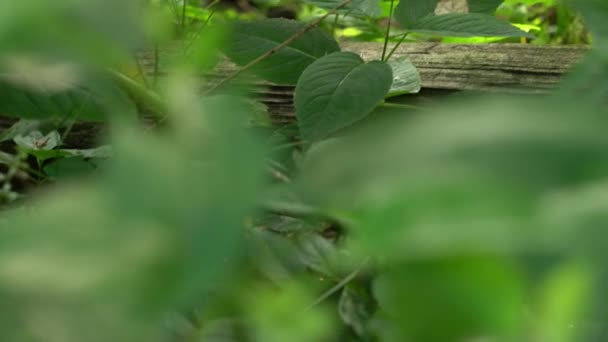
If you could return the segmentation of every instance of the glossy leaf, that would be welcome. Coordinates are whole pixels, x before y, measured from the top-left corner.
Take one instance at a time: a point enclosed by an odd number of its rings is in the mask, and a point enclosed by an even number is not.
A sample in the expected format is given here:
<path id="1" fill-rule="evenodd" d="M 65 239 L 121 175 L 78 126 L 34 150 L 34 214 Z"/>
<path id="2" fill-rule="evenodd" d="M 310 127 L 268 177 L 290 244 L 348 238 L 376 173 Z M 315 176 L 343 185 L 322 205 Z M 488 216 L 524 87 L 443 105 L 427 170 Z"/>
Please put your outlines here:
<path id="1" fill-rule="evenodd" d="M 271 82 L 282 84 L 295 84 L 305 68 L 319 58 L 329 53 L 340 51 L 338 44 L 330 37 L 319 29 L 314 28 L 286 47 L 278 51 L 272 56 L 258 63 L 251 71 L 257 75 Z M 242 66 L 276 47 L 291 36 L 304 28 L 306 24 L 284 19 L 268 19 L 255 22 L 236 22 L 231 43 L 225 50 L 226 55 L 235 63 Z"/>
<path id="2" fill-rule="evenodd" d="M 348 52 L 340 52 L 329 55 L 318 60 L 305 70 L 296 87 L 295 96 L 295 107 L 301 134 L 304 139 L 309 142 L 317 141 L 326 137 L 340 129 L 350 125 L 363 118 L 367 115 L 381 102 L 388 91 L 392 82 L 392 72 L 388 64 L 377 61 L 366 63 L 358 55 Z"/>

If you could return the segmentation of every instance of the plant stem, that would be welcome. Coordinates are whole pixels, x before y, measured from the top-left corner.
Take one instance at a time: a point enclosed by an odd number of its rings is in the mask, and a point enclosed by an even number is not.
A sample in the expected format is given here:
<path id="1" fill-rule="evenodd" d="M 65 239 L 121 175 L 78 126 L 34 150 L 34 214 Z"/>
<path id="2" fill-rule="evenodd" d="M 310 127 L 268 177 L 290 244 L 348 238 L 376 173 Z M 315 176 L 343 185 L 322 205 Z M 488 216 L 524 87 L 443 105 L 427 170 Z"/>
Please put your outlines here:
<path id="1" fill-rule="evenodd" d="M 305 309 L 308 310 L 322 302 L 341 289 L 349 283 L 358 276 L 358 275 L 367 265 L 370 259 L 368 256 L 362 263 L 362 264 L 344 278 L 341 281 L 318 297 L 313 303 Z"/>
<path id="2" fill-rule="evenodd" d="M 186 16 L 187 0 L 182 0 L 183 2 L 182 8 L 181 23 L 182 29 L 182 33 L 185 33 L 186 25 Z"/>
<path id="3" fill-rule="evenodd" d="M 424 108 L 417 106 L 413 105 L 394 103 L 388 102 L 384 102 L 380 104 L 380 106 L 385 107 L 391 108 L 406 109 L 423 110 Z"/>
<path id="4" fill-rule="evenodd" d="M 335 33 L 338 24 L 339 14 L 340 13 L 336 13 L 335 16 L 332 28 L 332 31 L 334 38 L 336 34 L 336 31 Z"/>
<path id="5" fill-rule="evenodd" d="M 160 65 L 160 51 L 158 42 L 156 42 L 154 46 L 154 60 L 153 81 L 153 86 L 156 88 L 158 84 L 158 81 L 160 70 L 159 71 Z"/>
<path id="6" fill-rule="evenodd" d="M 393 54 L 394 54 L 397 49 L 401 44 L 407 36 L 410 33 L 406 31 L 397 43 L 391 50 L 387 57 L 386 57 L 385 61 L 388 61 Z"/>
<path id="7" fill-rule="evenodd" d="M 63 146 L 63 143 L 67 137 L 71 132 L 76 122 L 76 117 L 70 118 L 68 124 L 65 130 L 61 136 L 61 141 Z"/>
<path id="8" fill-rule="evenodd" d="M 215 13 L 215 10 L 211 10 L 211 12 L 208 17 L 205 21 L 192 39 L 183 50 L 184 55 L 187 55 L 190 50 L 203 31 L 209 23 L 213 17 Z M 217 0 L 207 7 L 210 8 L 215 4 L 219 2 L 219 0 Z"/>
<path id="9" fill-rule="evenodd" d="M 386 52 L 388 43 L 392 19 L 393 14 L 394 0 L 391 0 L 390 5 L 388 21 L 384 42 L 382 54 L 381 61 L 385 61 Z"/>
<path id="10" fill-rule="evenodd" d="M 275 202 L 267 202 L 262 206 L 264 210 L 270 213 L 281 216 L 285 216 L 293 218 L 308 218 L 315 217 L 317 218 L 326 216 L 317 209 L 313 207 L 308 206 L 304 204 L 295 203 Z"/>
<path id="11" fill-rule="evenodd" d="M 151 112 L 157 119 L 163 119 L 167 110 L 166 105 L 163 100 L 158 94 L 151 90 L 150 90 L 121 73 L 111 69 L 107 69 L 109 75 L 116 84 L 132 98 L 134 102 L 140 105 Z"/>
<path id="12" fill-rule="evenodd" d="M 353 0 L 345 0 L 322 16 L 313 21 L 284 41 L 280 44 L 269 50 L 230 75 L 219 82 L 204 92 L 204 95 L 210 94 L 225 84 L 231 81 L 237 77 L 242 73 L 248 70 L 261 61 L 271 56 L 296 40 L 306 33 L 314 28 L 326 18 L 335 13 L 340 9 L 348 5 Z"/>

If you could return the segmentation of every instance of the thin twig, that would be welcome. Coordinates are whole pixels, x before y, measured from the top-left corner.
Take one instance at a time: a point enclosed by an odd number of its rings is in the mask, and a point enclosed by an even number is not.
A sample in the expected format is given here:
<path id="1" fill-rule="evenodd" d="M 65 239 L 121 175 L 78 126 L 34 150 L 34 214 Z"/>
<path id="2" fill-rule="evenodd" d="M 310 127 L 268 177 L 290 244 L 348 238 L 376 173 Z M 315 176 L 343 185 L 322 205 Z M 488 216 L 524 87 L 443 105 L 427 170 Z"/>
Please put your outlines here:
<path id="1" fill-rule="evenodd" d="M 211 93 L 230 81 L 231 81 L 237 77 L 242 73 L 248 70 L 261 61 L 271 56 L 296 40 L 306 33 L 314 28 L 326 18 L 335 13 L 340 9 L 348 5 L 353 0 L 345 0 L 322 16 L 311 22 L 303 28 L 281 43 L 258 57 L 216 84 L 203 93 L 206 95 Z"/>
<path id="2" fill-rule="evenodd" d="M 386 30 L 384 42 L 382 54 L 381 61 L 385 61 L 386 52 L 389 39 L 389 37 L 391 25 L 393 15 L 394 1 L 395 0 L 391 0 L 390 2 L 390 6 L 388 20 L 387 28 Z"/>
<path id="3" fill-rule="evenodd" d="M 194 36 L 183 50 L 184 54 L 186 56 L 194 44 L 200 36 L 202 32 L 210 22 L 216 12 L 214 8 L 210 13 L 209 15 L 197 32 L 196 32 Z M 208 6 L 210 9 L 214 4 L 219 2 L 219 0 L 217 0 Z"/>
<path id="4" fill-rule="evenodd" d="M 368 256 L 361 264 L 361 265 L 354 270 L 334 286 L 325 292 L 320 296 L 310 305 L 305 309 L 308 310 L 319 304 L 325 300 L 344 287 L 359 275 L 359 274 L 367 265 L 370 259 Z"/>
<path id="5" fill-rule="evenodd" d="M 270 165 L 267 166 L 268 171 L 273 178 L 283 183 L 287 184 L 291 183 L 291 179 L 283 172 L 277 168 Z"/>

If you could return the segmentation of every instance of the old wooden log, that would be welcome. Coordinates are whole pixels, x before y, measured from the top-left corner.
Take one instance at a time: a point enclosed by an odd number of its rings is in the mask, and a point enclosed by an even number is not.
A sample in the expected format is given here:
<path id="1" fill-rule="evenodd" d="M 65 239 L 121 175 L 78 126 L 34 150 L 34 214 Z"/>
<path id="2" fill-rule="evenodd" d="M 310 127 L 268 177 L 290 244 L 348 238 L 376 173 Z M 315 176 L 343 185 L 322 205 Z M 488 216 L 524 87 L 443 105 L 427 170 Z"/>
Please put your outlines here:
<path id="1" fill-rule="evenodd" d="M 396 51 L 395 56 L 400 57 L 409 56 L 421 74 L 422 82 L 424 88 L 513 92 L 525 93 L 536 92 L 542 93 L 556 86 L 560 79 L 573 65 L 577 63 L 589 49 L 585 47 L 561 46 L 541 46 L 525 44 L 487 44 L 477 45 L 455 44 L 425 43 L 423 44 L 404 44 Z M 378 59 L 381 54 L 377 44 L 372 43 L 351 43 L 344 46 L 344 50 L 358 52 L 367 60 Z"/>
<path id="2" fill-rule="evenodd" d="M 501 92 L 531 94 L 548 92 L 557 85 L 563 75 L 584 56 L 589 48 L 574 46 L 541 46 L 522 44 L 485 44 L 481 45 L 424 43 L 415 43 L 401 45 L 394 54 L 394 58 L 409 57 L 420 72 L 424 94 L 438 90 L 452 91 L 473 90 L 492 92 Z M 248 78 L 252 84 L 259 100 L 267 105 L 272 116 L 278 123 L 294 121 L 293 98 L 294 86 L 275 84 Z M 362 55 L 365 60 L 380 59 L 382 47 L 379 43 L 346 42 L 341 44 L 344 51 L 351 51 Z M 216 82 L 238 69 L 234 64 L 224 61 L 218 65 L 214 72 L 204 76 L 207 85 Z M 83 143 L 76 143 L 72 146 L 83 147 L 95 139 L 87 139 L 99 130 L 91 129 L 92 125 L 79 125 L 79 129 L 73 130 L 73 134 Z M 155 63 L 151 54 L 147 54 L 141 61 L 148 75 L 152 75 Z M 6 127 L 12 120 L 0 120 L 0 125 Z"/>
<path id="3" fill-rule="evenodd" d="M 564 74 L 585 55 L 589 48 L 581 46 L 542 46 L 526 44 L 461 44 L 415 43 L 401 45 L 396 51 L 392 58 L 402 58 L 409 57 L 421 75 L 423 89 L 436 89 L 457 91 L 468 90 L 509 93 L 534 94 L 546 93 L 555 88 Z M 259 87 L 255 89 L 261 101 L 269 106 L 270 111 L 277 119 L 293 117 L 293 86 L 272 84 L 257 80 Z M 360 54 L 367 60 L 375 60 L 380 58 L 382 47 L 379 43 L 348 42 L 342 44 L 342 49 Z M 208 76 L 208 80 L 212 83 L 235 71 L 238 67 L 228 62 L 223 62 L 216 68 L 215 72 Z"/>

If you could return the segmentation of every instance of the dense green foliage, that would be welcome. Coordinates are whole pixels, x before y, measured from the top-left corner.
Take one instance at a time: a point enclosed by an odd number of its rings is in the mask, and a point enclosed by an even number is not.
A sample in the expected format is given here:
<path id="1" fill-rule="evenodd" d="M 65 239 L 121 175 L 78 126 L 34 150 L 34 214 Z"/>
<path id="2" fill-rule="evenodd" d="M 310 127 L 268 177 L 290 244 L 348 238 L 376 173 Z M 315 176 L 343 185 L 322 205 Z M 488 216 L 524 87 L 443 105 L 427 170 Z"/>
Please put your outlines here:
<path id="1" fill-rule="evenodd" d="M 365 61 L 356 54 L 342 51 L 325 25 L 336 12 L 345 20 L 376 21 L 385 3 L 370 0 L 309 2 L 324 10 L 324 23 L 252 18 L 215 10 L 216 1 L 204 8 L 182 1 L 60 0 L 23 0 L 0 3 L 0 114 L 19 120 L 2 133 L 0 247 L 0 326 L 3 341 L 303 341 L 534 341 L 569 342 L 606 340 L 606 247 L 604 229 L 608 228 L 608 137 L 603 131 L 606 126 L 608 6 L 604 0 L 578 0 L 560 8 L 572 18 L 585 18 L 595 47 L 550 95 L 539 97 L 457 94 L 424 108 L 390 105 L 387 99 L 398 94 L 407 96 L 420 90 L 420 75 L 408 59 L 392 60 L 392 49 L 408 37 L 507 37 L 533 40 L 537 37 L 491 14 L 514 5 L 514 1 L 469 0 L 470 14 L 434 14 L 435 0 L 390 2 L 397 26 L 384 30 L 382 61 Z M 251 77 L 295 86 L 296 124 L 278 127 L 247 84 Z M 96 145 L 77 149 L 67 143 L 80 121 L 95 122 L 106 128 Z M 243 68 L 221 82 L 210 73 L 222 53 Z M 563 42 L 585 41 L 588 34 L 563 30 Z M 560 40 L 551 34 L 538 34 L 546 42 Z"/>

